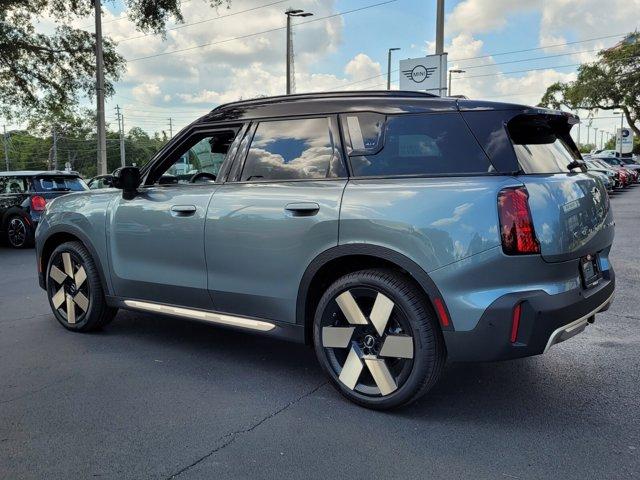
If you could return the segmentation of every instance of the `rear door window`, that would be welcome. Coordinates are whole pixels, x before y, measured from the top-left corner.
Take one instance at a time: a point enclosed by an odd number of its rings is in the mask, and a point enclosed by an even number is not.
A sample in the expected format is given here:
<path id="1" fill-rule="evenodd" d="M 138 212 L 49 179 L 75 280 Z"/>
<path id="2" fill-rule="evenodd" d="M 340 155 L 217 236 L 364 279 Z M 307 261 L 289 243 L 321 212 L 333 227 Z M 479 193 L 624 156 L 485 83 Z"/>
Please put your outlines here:
<path id="1" fill-rule="evenodd" d="M 73 176 L 47 176 L 37 177 L 33 179 L 34 188 L 36 192 L 83 191 L 88 189 L 85 183 L 81 178 Z"/>
<path id="2" fill-rule="evenodd" d="M 353 175 L 358 177 L 377 176 L 480 174 L 492 171 L 492 167 L 487 157 L 458 113 L 385 116 L 374 113 L 344 114 L 341 119 L 347 149 L 350 159 Z"/>

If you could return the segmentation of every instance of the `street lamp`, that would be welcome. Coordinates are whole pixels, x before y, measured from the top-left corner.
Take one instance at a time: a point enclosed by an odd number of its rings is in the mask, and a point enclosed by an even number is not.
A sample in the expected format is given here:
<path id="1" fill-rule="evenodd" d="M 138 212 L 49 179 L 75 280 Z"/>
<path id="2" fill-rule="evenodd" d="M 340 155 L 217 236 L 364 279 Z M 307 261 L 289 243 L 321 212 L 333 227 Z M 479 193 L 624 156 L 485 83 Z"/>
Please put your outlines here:
<path id="1" fill-rule="evenodd" d="M 387 80 L 387 90 L 391 90 L 391 68 L 392 52 L 400 50 L 400 48 L 395 47 L 397 48 L 389 48 L 388 51 L 388 59 Z"/>
<path id="2" fill-rule="evenodd" d="M 452 78 L 452 73 L 463 73 L 467 72 L 465 70 L 457 69 L 450 69 L 449 72 L 448 92 L 448 95 L 451 96 Z"/>
<path id="3" fill-rule="evenodd" d="M 292 9 L 290 8 L 284 12 L 287 17 L 286 40 L 287 43 L 286 48 L 286 92 L 289 96 L 292 92 L 292 85 L 293 81 L 292 76 L 292 55 L 293 49 L 291 31 L 292 17 L 308 17 L 314 14 L 300 9 Z"/>

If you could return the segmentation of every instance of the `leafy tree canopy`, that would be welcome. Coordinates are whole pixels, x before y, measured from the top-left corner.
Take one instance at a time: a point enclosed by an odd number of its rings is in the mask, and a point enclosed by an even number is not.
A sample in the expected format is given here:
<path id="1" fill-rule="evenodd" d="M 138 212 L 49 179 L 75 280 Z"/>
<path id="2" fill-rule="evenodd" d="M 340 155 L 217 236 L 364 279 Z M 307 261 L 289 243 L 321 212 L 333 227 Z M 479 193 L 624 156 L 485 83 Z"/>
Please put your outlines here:
<path id="1" fill-rule="evenodd" d="M 540 105 L 557 109 L 563 106 L 573 110 L 578 109 L 593 110 L 597 109 L 606 110 L 619 109 L 623 111 L 627 121 L 636 134 L 640 137 L 640 33 L 635 32 L 629 35 L 615 47 L 600 51 L 596 62 L 581 65 L 578 69 L 578 75 L 575 81 L 566 83 L 558 82 L 549 87 L 541 100 Z"/>
<path id="2" fill-rule="evenodd" d="M 74 19 L 85 18 L 89 25 L 93 23 L 93 0 L 0 0 L 0 115 L 10 119 L 34 117 L 51 112 L 64 113 L 75 107 L 83 96 L 92 97 L 95 91 L 95 35 L 82 29 L 71 28 L 68 24 Z M 129 17 L 139 30 L 146 33 L 164 34 L 167 22 L 171 20 L 183 22 L 179 0 L 123 0 Z M 116 44 L 105 36 L 103 44 L 105 72 L 105 95 L 113 95 L 113 84 L 125 70 L 125 59 L 116 52 Z M 38 22 L 44 19 L 52 21 L 57 25 L 52 32 L 45 32 L 38 28 Z M 223 4 L 228 4 L 230 0 L 204 0 L 212 6 L 217 7 Z"/>

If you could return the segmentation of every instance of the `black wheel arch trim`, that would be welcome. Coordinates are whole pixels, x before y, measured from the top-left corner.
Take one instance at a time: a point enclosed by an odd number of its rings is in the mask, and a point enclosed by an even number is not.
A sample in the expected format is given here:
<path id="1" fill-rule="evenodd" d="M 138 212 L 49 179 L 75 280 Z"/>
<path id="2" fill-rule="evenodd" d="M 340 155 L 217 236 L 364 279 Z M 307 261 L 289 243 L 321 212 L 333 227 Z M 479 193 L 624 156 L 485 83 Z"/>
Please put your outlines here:
<path id="1" fill-rule="evenodd" d="M 46 237 L 37 239 L 36 249 L 37 261 L 41 262 L 42 253 L 43 247 L 52 236 L 59 234 L 66 234 L 76 237 L 86 247 L 90 254 L 98 271 L 105 294 L 111 293 L 111 287 L 104 269 L 101 258 L 87 235 L 78 228 L 67 224 L 50 227 L 47 231 Z M 41 264 L 42 270 L 39 276 L 39 281 L 41 288 L 46 289 L 46 283 L 45 279 L 47 267 L 47 264 Z"/>
<path id="2" fill-rule="evenodd" d="M 405 271 L 420 285 L 427 296 L 434 310 L 434 315 L 439 319 L 434 303 L 435 298 L 441 299 L 447 315 L 451 319 L 445 300 L 436 285 L 426 271 L 412 260 L 403 254 L 388 248 L 376 245 L 355 243 L 340 245 L 331 248 L 318 255 L 308 266 L 301 280 L 298 292 L 296 308 L 296 325 L 306 325 L 306 306 L 312 281 L 321 268 L 330 262 L 342 257 L 357 256 L 370 256 L 394 264 Z M 449 326 L 445 327 L 439 322 L 440 328 L 444 331 L 454 331 L 453 322 L 449 320 Z"/>
<path id="3" fill-rule="evenodd" d="M 28 212 L 23 208 L 19 206 L 11 206 L 3 213 L 2 220 L 0 223 L 0 230 L 5 231 L 8 224 L 9 219 L 15 216 L 18 216 L 26 220 L 29 227 L 33 230 L 33 222 L 30 217 Z"/>

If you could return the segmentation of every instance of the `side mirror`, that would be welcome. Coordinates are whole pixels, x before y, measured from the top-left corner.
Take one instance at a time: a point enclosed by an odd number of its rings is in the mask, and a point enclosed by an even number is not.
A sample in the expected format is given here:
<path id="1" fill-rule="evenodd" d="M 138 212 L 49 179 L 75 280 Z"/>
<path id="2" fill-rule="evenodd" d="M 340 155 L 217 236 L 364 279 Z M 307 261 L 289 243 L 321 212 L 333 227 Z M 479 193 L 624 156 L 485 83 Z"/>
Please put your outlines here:
<path id="1" fill-rule="evenodd" d="M 113 173 L 113 177 L 112 186 L 123 190 L 123 198 L 129 200 L 135 197 L 137 193 L 137 190 L 141 182 L 140 175 L 140 171 L 138 167 L 128 166 L 117 168 Z"/>

